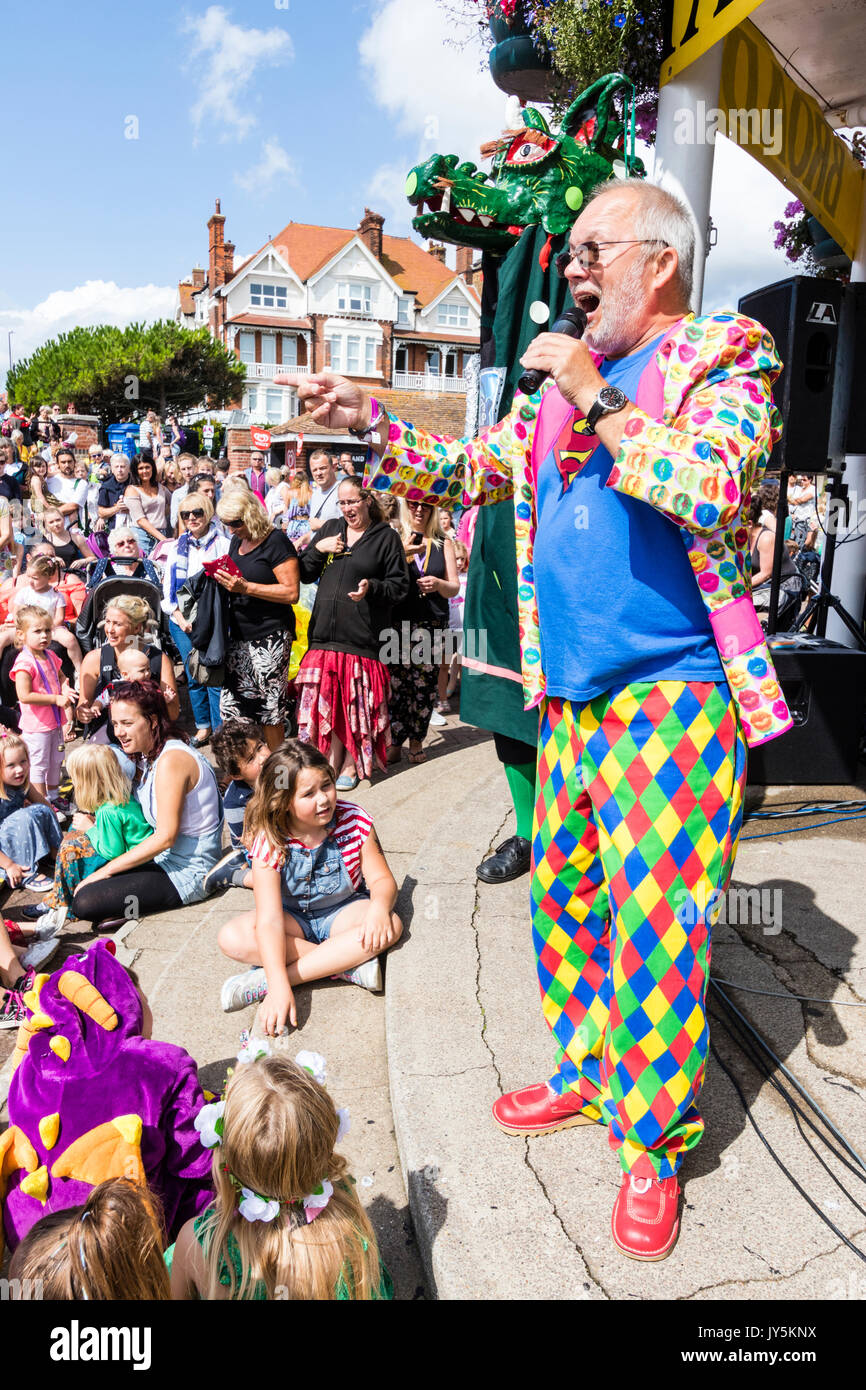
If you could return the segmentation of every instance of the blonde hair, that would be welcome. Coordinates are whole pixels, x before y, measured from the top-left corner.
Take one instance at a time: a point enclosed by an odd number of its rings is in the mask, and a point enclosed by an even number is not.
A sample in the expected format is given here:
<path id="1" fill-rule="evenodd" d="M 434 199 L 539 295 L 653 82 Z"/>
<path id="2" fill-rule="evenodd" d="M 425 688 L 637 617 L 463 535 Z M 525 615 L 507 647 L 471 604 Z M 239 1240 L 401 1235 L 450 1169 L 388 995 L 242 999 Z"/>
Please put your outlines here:
<path id="1" fill-rule="evenodd" d="M 217 507 L 217 514 L 223 522 L 241 520 L 250 538 L 255 541 L 262 541 L 273 529 L 265 508 L 244 482 L 242 487 L 232 482 L 228 492 L 229 480 L 228 479 Z"/>
<path id="2" fill-rule="evenodd" d="M 135 595 L 121 594 L 109 600 L 106 604 L 103 615 L 112 609 L 122 612 L 128 619 L 132 626 L 142 628 L 155 622 L 154 614 L 149 604 L 143 599 Z"/>
<path id="3" fill-rule="evenodd" d="M 275 467 L 269 467 L 265 473 L 265 479 L 269 486 L 273 488 L 281 484 L 283 480 L 280 469 Z"/>
<path id="4" fill-rule="evenodd" d="M 66 754 L 66 766 L 72 780 L 75 803 L 81 811 L 92 814 L 104 804 L 121 806 L 128 803 L 132 796 L 131 783 L 122 771 L 114 752 L 108 745 L 88 742 Z"/>
<path id="5" fill-rule="evenodd" d="M 170 1283 L 163 1257 L 163 1224 L 158 1200 L 148 1188 L 119 1177 L 95 1186 L 84 1206 L 53 1213 L 35 1224 L 12 1256 L 17 1279 L 40 1280 L 44 1299 L 66 1301 L 169 1300 Z"/>
<path id="6" fill-rule="evenodd" d="M 27 758 L 29 768 L 30 754 L 26 744 L 20 736 L 10 732 L 0 739 L 0 800 L 9 800 L 5 782 L 5 758 L 7 753 L 14 749 L 23 749 Z M 28 779 L 24 790 L 28 792 L 30 785 L 28 770 Z"/>
<path id="7" fill-rule="evenodd" d="M 53 630 L 53 624 L 52 617 L 45 608 L 32 604 L 25 604 L 16 610 L 15 617 L 15 626 L 19 632 L 24 633 L 38 621 L 44 622 Z"/>
<path id="8" fill-rule="evenodd" d="M 426 504 L 429 508 L 429 514 L 425 521 L 422 532 L 425 539 L 430 540 L 437 549 L 441 547 L 446 537 L 439 526 L 438 507 Z M 418 529 L 412 522 L 406 501 L 402 496 L 399 500 L 398 514 L 400 525 L 400 533 L 405 545 Z"/>
<path id="9" fill-rule="evenodd" d="M 203 494 L 199 492 L 193 492 L 185 495 L 179 506 L 179 511 L 187 509 L 192 505 L 203 510 L 205 514 L 205 521 L 209 526 L 214 514 L 214 509 L 211 500 Z"/>
<path id="10" fill-rule="evenodd" d="M 288 484 L 291 496 L 302 506 L 308 504 L 312 495 L 312 491 L 307 477 L 303 470 L 294 470 Z"/>
<path id="11" fill-rule="evenodd" d="M 270 1299 L 281 1286 L 292 1300 L 334 1300 L 341 1279 L 356 1300 L 371 1300 L 380 1280 L 377 1240 L 347 1174 L 346 1160 L 333 1151 L 340 1125 L 331 1096 L 309 1073 L 285 1056 L 271 1056 L 237 1068 L 226 1088 L 222 1143 L 214 1152 L 213 1173 L 216 1201 L 203 1217 L 200 1238 L 209 1281 L 205 1297 L 213 1300 L 220 1292 L 220 1275 L 229 1269 L 231 1299 L 255 1299 L 263 1284 Z M 272 1222 L 249 1222 L 239 1214 L 236 1184 L 282 1205 Z M 325 1180 L 333 1184 L 334 1193 L 316 1220 L 307 1225 L 302 1200 Z M 238 1280 L 233 1253 L 240 1256 L 241 1276 Z"/>

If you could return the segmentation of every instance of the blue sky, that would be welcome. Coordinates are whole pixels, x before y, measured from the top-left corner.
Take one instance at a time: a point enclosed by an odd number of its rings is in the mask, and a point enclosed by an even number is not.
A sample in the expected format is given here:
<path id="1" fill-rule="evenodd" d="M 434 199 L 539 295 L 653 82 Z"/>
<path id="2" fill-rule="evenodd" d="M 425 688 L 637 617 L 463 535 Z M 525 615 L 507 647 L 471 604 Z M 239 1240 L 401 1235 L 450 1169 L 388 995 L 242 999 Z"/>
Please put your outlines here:
<path id="1" fill-rule="evenodd" d="M 405 236 L 410 230 L 402 186 L 410 165 L 436 149 L 478 159 L 477 145 L 502 128 L 505 100 L 484 71 L 478 46 L 453 47 L 454 21 L 435 0 L 227 0 L 222 4 L 152 0 L 149 6 L 107 6 L 103 0 L 80 0 L 76 6 L 45 0 L 40 5 L 14 5 L 4 15 L 4 51 L 29 60 L 4 63 L 4 128 L 18 127 L 6 150 L 19 184 L 8 183 L 0 293 L 0 366 L 7 366 L 7 331 L 12 328 L 15 359 L 75 323 L 123 322 L 171 314 L 176 283 L 207 256 L 206 222 L 218 195 L 238 256 L 250 253 L 290 220 L 355 227 L 366 204 L 386 215 L 386 231 Z M 709 257 L 707 301 L 719 302 L 789 273 L 785 262 L 771 250 L 770 224 L 787 199 L 784 190 L 747 156 L 722 139 L 717 144 L 713 215 L 720 228 L 719 248 Z"/>

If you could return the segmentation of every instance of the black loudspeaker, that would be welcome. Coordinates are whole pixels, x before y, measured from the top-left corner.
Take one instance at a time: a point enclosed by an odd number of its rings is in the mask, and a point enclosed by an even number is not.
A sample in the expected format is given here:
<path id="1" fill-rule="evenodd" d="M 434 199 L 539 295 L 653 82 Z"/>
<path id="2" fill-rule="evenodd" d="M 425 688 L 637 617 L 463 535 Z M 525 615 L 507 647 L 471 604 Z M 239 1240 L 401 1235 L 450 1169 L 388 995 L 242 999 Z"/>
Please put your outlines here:
<path id="1" fill-rule="evenodd" d="M 784 368 L 774 387 L 774 398 L 783 418 L 784 431 L 767 467 L 801 473 L 823 472 L 827 462 L 840 321 L 844 288 L 839 281 L 800 276 L 795 276 L 746 295 L 739 302 L 739 310 L 765 326 L 773 337 Z"/>
<path id="2" fill-rule="evenodd" d="M 824 639 L 784 634 L 768 639 L 780 684 L 794 719 L 794 727 L 780 737 L 749 751 L 748 782 L 754 786 L 851 784 L 857 780 L 859 746 L 863 728 L 866 699 L 866 653 Z"/>

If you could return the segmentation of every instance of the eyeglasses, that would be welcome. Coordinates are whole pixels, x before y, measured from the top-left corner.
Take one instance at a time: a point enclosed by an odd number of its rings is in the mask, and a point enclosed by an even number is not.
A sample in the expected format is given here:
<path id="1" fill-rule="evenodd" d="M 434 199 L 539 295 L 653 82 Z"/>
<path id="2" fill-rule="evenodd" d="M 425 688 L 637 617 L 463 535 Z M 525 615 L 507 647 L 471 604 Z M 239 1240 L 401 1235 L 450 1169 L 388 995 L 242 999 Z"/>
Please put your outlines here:
<path id="1" fill-rule="evenodd" d="M 570 265 L 576 260 L 583 270 L 589 270 L 600 262 L 600 250 L 604 247 L 616 245 L 655 244 L 666 246 L 668 244 L 657 239 L 631 239 L 626 240 L 609 241 L 600 243 L 589 241 L 563 251 L 554 258 L 557 271 L 560 277 L 564 278 Z"/>
<path id="2" fill-rule="evenodd" d="M 358 497 L 360 498 L 351 499 L 344 501 L 340 501 L 338 505 L 341 509 L 349 507 L 354 507 L 362 504 L 365 499 Z"/>
<path id="3" fill-rule="evenodd" d="M 204 509 L 197 508 L 187 511 L 181 511 L 180 516 L 182 520 L 187 521 L 191 519 L 202 519 L 205 517 L 205 513 Z"/>
<path id="4" fill-rule="evenodd" d="M 235 519 L 233 520 L 226 520 L 224 523 L 228 528 L 233 530 L 238 529 L 244 526 L 244 523 L 242 519 Z"/>
<path id="5" fill-rule="evenodd" d="M 134 539 L 118 539 L 115 543 L 118 548 L 122 546 L 137 546 L 137 541 Z"/>

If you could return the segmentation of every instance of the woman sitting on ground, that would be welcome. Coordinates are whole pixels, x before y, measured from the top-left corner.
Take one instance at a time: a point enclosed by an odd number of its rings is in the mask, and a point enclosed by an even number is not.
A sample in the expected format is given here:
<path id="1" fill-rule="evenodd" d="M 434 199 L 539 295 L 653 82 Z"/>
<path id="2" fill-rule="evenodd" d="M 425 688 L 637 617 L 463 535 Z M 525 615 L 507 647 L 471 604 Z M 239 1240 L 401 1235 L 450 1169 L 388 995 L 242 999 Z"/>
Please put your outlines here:
<path id="1" fill-rule="evenodd" d="M 202 755 L 188 746 L 187 735 L 171 721 L 163 693 L 154 682 L 118 682 L 113 689 L 110 710 L 116 740 L 125 755 L 144 769 L 135 792 L 152 833 L 132 849 L 109 862 L 87 878 L 72 899 L 73 916 L 110 929 L 127 919 L 131 903 L 137 916 L 174 909 L 204 899 L 204 880 L 221 856 L 223 820 L 221 801 L 213 769 Z"/>

